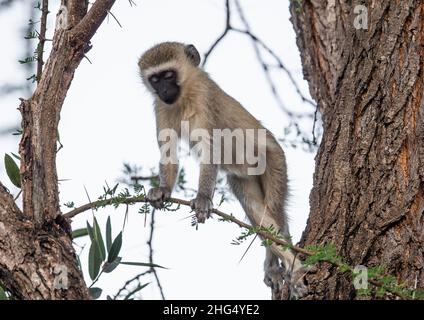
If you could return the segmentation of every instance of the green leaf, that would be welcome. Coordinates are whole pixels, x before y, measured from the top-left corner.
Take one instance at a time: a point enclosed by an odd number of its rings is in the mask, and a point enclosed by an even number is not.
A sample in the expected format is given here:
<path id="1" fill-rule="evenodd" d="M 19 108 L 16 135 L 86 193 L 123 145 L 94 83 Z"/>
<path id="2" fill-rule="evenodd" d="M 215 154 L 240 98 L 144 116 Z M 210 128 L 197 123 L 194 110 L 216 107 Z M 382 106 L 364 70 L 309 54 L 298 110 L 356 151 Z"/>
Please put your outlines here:
<path id="1" fill-rule="evenodd" d="M 108 260 L 107 260 L 109 263 L 115 261 L 115 260 L 118 256 L 121 249 L 122 243 L 122 230 L 114 240 L 111 246 L 108 257 Z"/>
<path id="2" fill-rule="evenodd" d="M 122 259 L 121 257 L 117 257 L 114 261 L 110 263 L 111 262 L 106 262 L 103 266 L 103 270 L 105 273 L 109 273 L 113 271 L 120 263 Z"/>
<path id="3" fill-rule="evenodd" d="M 93 243 L 94 237 L 94 233 L 93 229 L 89 223 L 87 222 L 89 221 L 86 222 L 87 226 L 87 230 L 90 237 L 90 239 Z"/>
<path id="4" fill-rule="evenodd" d="M 102 260 L 100 254 L 99 249 L 96 243 L 92 242 L 90 247 L 89 254 L 89 273 L 91 280 L 95 280 L 99 273 Z"/>
<path id="5" fill-rule="evenodd" d="M 3 288 L 2 287 L 1 285 L 0 288 L 0 300 L 8 300 L 8 298 Z"/>
<path id="6" fill-rule="evenodd" d="M 91 287 L 93 288 L 89 288 L 89 293 L 92 299 L 94 299 L 94 300 L 99 298 L 100 297 L 102 293 L 102 289 L 97 287 Z"/>
<path id="7" fill-rule="evenodd" d="M 97 243 L 99 250 L 100 256 L 103 262 L 106 258 L 106 254 L 104 242 L 102 236 L 101 231 L 96 218 L 94 217 L 93 227 L 94 235 L 95 242 Z"/>
<path id="8" fill-rule="evenodd" d="M 88 235 L 88 231 L 87 228 L 80 228 L 82 229 L 77 229 L 73 231 L 72 232 L 72 238 L 75 239 L 81 237 L 86 236 Z"/>
<path id="9" fill-rule="evenodd" d="M 110 217 L 109 215 L 107 220 L 106 227 L 106 241 L 107 251 L 109 254 L 112 244 L 112 230 Z"/>
<path id="10" fill-rule="evenodd" d="M 153 267 L 160 268 L 166 269 L 166 268 L 156 264 L 147 263 L 135 262 L 120 262 L 120 264 L 133 266 L 150 267 L 155 268 Z"/>
<path id="11" fill-rule="evenodd" d="M 16 187 L 21 188 L 21 180 L 19 168 L 15 162 L 12 157 L 7 154 L 5 154 L 4 159 L 5 166 L 7 174 L 10 180 Z"/>
<path id="12" fill-rule="evenodd" d="M 16 159 L 20 161 L 21 161 L 21 157 L 18 155 L 12 152 L 11 151 L 12 156 Z"/>

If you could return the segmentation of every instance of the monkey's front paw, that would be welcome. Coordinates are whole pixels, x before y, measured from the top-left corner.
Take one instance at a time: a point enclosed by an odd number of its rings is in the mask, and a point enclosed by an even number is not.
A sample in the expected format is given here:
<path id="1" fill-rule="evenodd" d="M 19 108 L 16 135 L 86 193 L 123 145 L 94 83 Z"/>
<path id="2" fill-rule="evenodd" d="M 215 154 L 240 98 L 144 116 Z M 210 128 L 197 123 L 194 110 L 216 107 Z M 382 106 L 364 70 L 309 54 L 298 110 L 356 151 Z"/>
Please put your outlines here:
<path id="1" fill-rule="evenodd" d="M 195 211 L 198 224 L 199 223 L 204 223 L 206 219 L 210 217 L 213 207 L 212 201 L 208 197 L 204 195 L 198 194 L 196 198 L 192 200 L 191 200 L 190 204 L 191 208 Z"/>
<path id="2" fill-rule="evenodd" d="M 164 201 L 168 200 L 170 197 L 171 193 L 169 189 L 165 187 L 157 187 L 159 188 L 154 188 L 150 189 L 147 195 L 147 199 L 150 203 L 155 209 L 162 209 L 163 207 Z"/>

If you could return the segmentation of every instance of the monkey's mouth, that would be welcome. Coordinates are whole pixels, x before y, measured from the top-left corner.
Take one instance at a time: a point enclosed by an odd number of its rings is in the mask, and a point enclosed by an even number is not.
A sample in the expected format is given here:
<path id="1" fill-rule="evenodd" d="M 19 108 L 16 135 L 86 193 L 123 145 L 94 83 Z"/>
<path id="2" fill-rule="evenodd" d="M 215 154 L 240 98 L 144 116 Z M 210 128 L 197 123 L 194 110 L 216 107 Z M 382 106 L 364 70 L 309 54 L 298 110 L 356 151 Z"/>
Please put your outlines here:
<path id="1" fill-rule="evenodd" d="M 172 104 L 176 102 L 179 96 L 179 92 L 159 92 L 158 95 L 163 102 L 167 104 Z"/>

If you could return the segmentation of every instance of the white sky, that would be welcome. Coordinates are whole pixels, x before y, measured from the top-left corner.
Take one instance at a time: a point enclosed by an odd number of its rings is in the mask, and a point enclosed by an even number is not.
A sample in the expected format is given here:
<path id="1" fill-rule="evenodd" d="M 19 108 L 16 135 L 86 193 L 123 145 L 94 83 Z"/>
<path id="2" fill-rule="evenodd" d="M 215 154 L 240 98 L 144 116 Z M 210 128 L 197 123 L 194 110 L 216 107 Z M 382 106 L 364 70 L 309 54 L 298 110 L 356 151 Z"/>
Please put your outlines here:
<path id="1" fill-rule="evenodd" d="M 158 42 L 172 40 L 193 43 L 203 54 L 224 28 L 224 0 L 151 0 L 137 1 L 137 7 L 130 7 L 127 1 L 120 0 L 112 10 L 122 25 L 122 30 L 112 18 L 102 26 L 92 41 L 93 48 L 88 55 L 93 64 L 83 61 L 76 74 L 61 114 L 60 135 L 64 147 L 58 154 L 57 162 L 59 179 L 72 179 L 60 184 L 61 204 L 72 200 L 78 205 L 86 204 L 85 185 L 92 200 L 100 196 L 105 180 L 112 186 L 120 176 L 124 161 L 142 165 L 147 175 L 150 168 L 156 168 L 159 158 L 155 134 L 152 99 L 143 87 L 138 76 L 137 60 L 141 53 Z M 240 264 L 240 259 L 250 241 L 239 247 L 230 244 L 240 233 L 240 229 L 234 225 L 210 219 L 196 231 L 190 224 L 190 219 L 181 220 L 189 215 L 189 210 L 184 208 L 177 212 L 160 212 L 156 215 L 155 262 L 168 268 L 159 272 L 166 299 L 270 299 L 270 290 L 262 283 L 264 251 L 258 239 Z M 283 137 L 283 128 L 287 120 L 272 96 L 256 58 L 249 39 L 238 34 L 230 34 L 213 53 L 206 68 L 215 81 L 227 92 L 237 99 L 270 130 L 278 137 Z M 267 0 L 242 0 L 242 4 L 253 31 L 279 55 L 293 73 L 304 93 L 308 94 L 307 85 L 302 76 L 300 60 L 288 11 L 289 1 Z M 291 194 L 288 207 L 291 231 L 294 241 L 298 241 L 304 228 L 309 210 L 309 194 L 312 183 L 314 155 L 297 149 L 285 148 L 289 172 Z M 0 52 L 0 83 L 23 81 L 24 75 L 17 61 L 22 55 L 22 27 L 28 12 L 27 5 L 20 5 L 0 14 L 0 26 L 2 42 L 7 44 Z M 122 255 L 124 261 L 148 262 L 148 249 L 145 243 L 150 229 L 144 226 L 144 216 L 137 214 L 138 206 L 130 211 L 129 222 L 125 230 Z M 144 270 L 138 267 L 120 266 L 112 273 L 103 275 L 98 284 L 106 294 L 114 294 L 128 278 Z M 13 94 L 0 99 L 0 129 L 19 123 L 18 98 L 21 94 Z M 310 107 L 301 103 L 292 86 L 283 73 L 276 73 L 275 77 L 285 104 L 299 111 L 310 111 Z M 109 208 L 95 213 L 103 229 L 110 213 L 115 236 L 122 226 L 124 210 Z M 6 152 L 18 152 L 19 138 L 0 135 L 0 157 Z M 184 158 L 183 165 L 186 170 L 189 186 L 197 188 L 198 169 L 193 160 Z M 244 214 L 237 202 L 225 203 L 220 209 L 245 220 Z M 153 284 L 141 291 L 143 299 L 157 299 L 161 297 Z M 85 220 L 92 221 L 91 212 L 76 217 L 73 228 L 85 227 Z M 87 267 L 88 245 L 81 255 L 86 281 L 90 284 Z M 0 164 L 0 179 L 16 194 L 4 171 L 4 167 Z M 51 8 L 50 19 L 56 15 L 56 8 Z M 234 10 L 234 24 L 240 26 Z M 50 36 L 53 29 L 50 21 Z M 88 239 L 77 242 L 84 244 Z M 146 277 L 146 282 L 154 280 Z"/>

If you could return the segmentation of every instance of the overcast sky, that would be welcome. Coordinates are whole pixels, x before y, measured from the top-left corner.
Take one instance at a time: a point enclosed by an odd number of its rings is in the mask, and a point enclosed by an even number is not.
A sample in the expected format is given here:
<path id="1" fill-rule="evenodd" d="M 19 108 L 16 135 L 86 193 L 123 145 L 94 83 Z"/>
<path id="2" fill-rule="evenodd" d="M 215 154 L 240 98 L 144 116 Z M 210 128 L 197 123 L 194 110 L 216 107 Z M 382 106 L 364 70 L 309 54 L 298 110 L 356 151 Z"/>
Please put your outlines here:
<path id="1" fill-rule="evenodd" d="M 157 168 L 159 157 L 155 134 L 152 99 L 142 85 L 138 75 L 137 60 L 141 53 L 158 42 L 171 40 L 192 43 L 204 54 L 223 29 L 225 19 L 224 0 L 136 0 L 137 6 L 131 7 L 128 2 L 120 0 L 113 8 L 113 12 L 122 24 L 122 28 L 112 19 L 102 25 L 92 42 L 93 48 L 88 54 L 91 64 L 85 59 L 78 69 L 61 113 L 60 135 L 64 148 L 58 153 L 57 162 L 59 179 L 70 179 L 60 183 L 60 198 L 62 204 L 72 200 L 79 206 L 88 201 L 84 190 L 86 186 L 92 200 L 100 196 L 104 183 L 114 184 L 121 175 L 123 161 L 143 166 L 145 174 L 150 174 L 150 168 Z M 166 299 L 270 299 L 270 291 L 263 283 L 263 269 L 264 249 L 257 239 L 241 263 L 239 261 L 250 241 L 240 246 L 230 245 L 231 241 L 240 235 L 241 229 L 232 224 L 210 219 L 196 231 L 190 224 L 189 209 L 183 208 L 177 212 L 158 212 L 155 239 L 155 262 L 169 269 L 159 271 Z M 205 69 L 223 89 L 238 100 L 274 134 L 281 138 L 288 120 L 272 96 L 249 40 L 238 34 L 231 34 L 216 48 Z M 307 83 L 302 80 L 301 64 L 288 11 L 289 0 L 242 0 L 242 4 L 254 32 L 277 53 L 290 69 L 305 95 L 308 95 Z M 289 172 L 291 194 L 288 209 L 291 233 L 295 242 L 299 240 L 307 219 L 315 155 L 291 148 L 285 148 Z M 20 4 L 5 12 L 0 13 L 0 27 L 3 45 L 0 55 L 1 66 L 0 83 L 24 81 L 25 76 L 17 60 L 22 57 L 23 29 L 28 10 L 25 0 L 26 5 Z M 129 222 L 124 232 L 123 261 L 149 261 L 146 240 L 150 229 L 144 226 L 144 216 L 137 213 L 138 207 L 130 210 Z M 103 275 L 98 283 L 105 293 L 113 295 L 128 278 L 144 270 L 138 267 L 120 266 L 112 273 Z M 22 92 L 0 98 L 0 130 L 19 123 L 18 100 Z M 311 107 L 302 103 L 285 75 L 276 71 L 274 75 L 285 104 L 294 110 L 311 111 Z M 95 213 L 103 229 L 107 216 L 111 215 L 115 236 L 119 231 L 123 223 L 124 209 L 106 208 Z M 198 169 L 193 159 L 183 159 L 182 164 L 187 172 L 188 186 L 197 188 Z M 18 152 L 19 137 L 0 136 L 0 152 Z M 223 204 L 221 210 L 247 221 L 237 202 Z M 143 299 L 159 299 L 160 295 L 153 283 L 141 292 Z M 91 211 L 74 218 L 73 228 L 84 227 L 86 220 L 92 221 Z M 88 245 L 81 254 L 86 282 L 90 284 L 87 267 Z M 0 164 L 0 180 L 16 194 L 4 171 L 4 167 Z M 51 7 L 49 35 L 53 32 L 53 21 L 57 8 Z M 233 24 L 241 26 L 235 14 Z M 80 245 L 87 243 L 87 239 L 77 241 Z M 145 282 L 154 280 L 148 277 Z"/>

